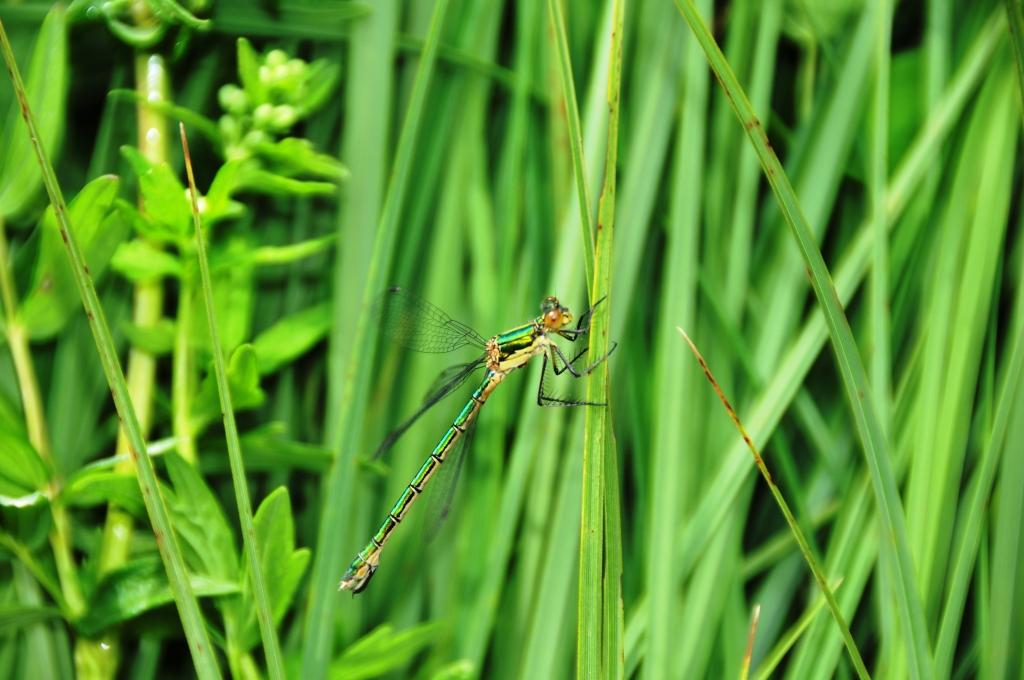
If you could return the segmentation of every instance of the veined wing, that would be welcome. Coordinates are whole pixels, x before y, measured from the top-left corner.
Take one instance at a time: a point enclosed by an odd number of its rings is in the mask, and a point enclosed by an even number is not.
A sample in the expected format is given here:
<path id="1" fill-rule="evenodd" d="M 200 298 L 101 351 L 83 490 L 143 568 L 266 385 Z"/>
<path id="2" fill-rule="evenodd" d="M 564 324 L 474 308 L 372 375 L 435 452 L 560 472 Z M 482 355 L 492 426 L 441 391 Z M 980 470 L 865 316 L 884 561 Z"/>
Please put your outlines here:
<path id="1" fill-rule="evenodd" d="M 484 365 L 486 359 L 482 357 L 467 363 L 453 365 L 442 371 L 431 386 L 420 407 L 410 416 L 388 434 L 374 452 L 372 457 L 376 459 L 393 446 L 396 441 L 425 413 L 436 404 L 454 391 L 466 381 L 471 374 Z"/>
<path id="2" fill-rule="evenodd" d="M 426 508 L 424 513 L 423 526 L 425 542 L 429 544 L 438 536 L 451 510 L 468 452 L 471 448 L 476 431 L 478 417 L 474 418 L 446 458 L 445 463 L 438 472 L 427 491 Z"/>
<path id="3" fill-rule="evenodd" d="M 398 287 L 392 287 L 379 296 L 371 310 L 373 317 L 379 320 L 383 334 L 406 348 L 425 353 L 446 353 L 467 345 L 484 349 L 486 341 L 480 334 L 465 324 L 454 319 L 438 307 Z"/>

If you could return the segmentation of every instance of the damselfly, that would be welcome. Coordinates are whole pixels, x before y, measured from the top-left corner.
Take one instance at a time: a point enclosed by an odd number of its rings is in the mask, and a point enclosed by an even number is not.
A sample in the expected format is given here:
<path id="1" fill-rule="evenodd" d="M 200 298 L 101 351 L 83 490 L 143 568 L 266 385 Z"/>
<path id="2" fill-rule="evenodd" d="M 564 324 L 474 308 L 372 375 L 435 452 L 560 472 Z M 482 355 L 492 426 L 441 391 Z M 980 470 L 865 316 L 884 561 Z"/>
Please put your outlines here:
<path id="1" fill-rule="evenodd" d="M 543 369 L 536 402 L 542 406 L 605 406 L 599 403 L 554 397 L 544 391 L 549 368 L 557 375 L 567 372 L 575 378 L 583 377 L 604 361 L 614 348 L 591 364 L 578 369 L 576 364 L 586 352 L 585 347 L 569 360 L 552 338 L 555 334 L 574 343 L 589 332 L 592 313 L 600 300 L 581 316 L 575 328 L 567 328 L 573 319 L 571 312 L 554 297 L 546 297 L 541 306 L 541 315 L 531 321 L 487 339 L 433 305 L 395 286 L 385 292 L 374 305 L 373 315 L 380 320 L 382 332 L 409 349 L 431 353 L 444 353 L 469 345 L 482 350 L 482 355 L 468 363 L 457 365 L 443 372 L 417 411 L 389 434 L 375 452 L 375 457 L 387 449 L 425 412 L 462 384 L 478 369 L 485 368 L 483 380 L 407 486 L 376 533 L 353 560 L 340 582 L 339 588 L 361 593 L 379 566 L 382 549 L 431 479 L 444 466 L 458 466 L 463 459 L 460 454 L 468 446 L 476 416 L 494 389 L 511 373 L 524 366 L 534 357 L 543 356 Z"/>

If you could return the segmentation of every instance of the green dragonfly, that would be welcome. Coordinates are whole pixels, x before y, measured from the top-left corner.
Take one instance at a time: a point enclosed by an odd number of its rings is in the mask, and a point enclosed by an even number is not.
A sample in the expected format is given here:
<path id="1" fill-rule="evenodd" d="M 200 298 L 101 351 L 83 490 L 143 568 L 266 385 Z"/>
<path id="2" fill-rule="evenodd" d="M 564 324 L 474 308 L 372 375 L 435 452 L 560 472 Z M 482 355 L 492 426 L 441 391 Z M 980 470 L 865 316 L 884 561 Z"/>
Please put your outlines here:
<path id="1" fill-rule="evenodd" d="M 557 376 L 567 371 L 576 379 L 585 376 L 609 356 L 615 347 L 590 365 L 577 369 L 576 364 L 587 351 L 585 347 L 569 360 L 552 338 L 556 335 L 574 342 L 589 333 L 592 314 L 599 301 L 581 316 L 575 328 L 568 328 L 574 317 L 556 298 L 549 296 L 541 304 L 541 315 L 526 323 L 487 339 L 428 302 L 397 287 L 391 287 L 377 300 L 372 313 L 380 322 L 383 333 L 408 349 L 430 353 L 445 353 L 468 345 L 478 348 L 483 354 L 474 360 L 445 370 L 434 383 L 420 408 L 390 433 L 376 450 L 374 456 L 380 456 L 425 412 L 461 385 L 478 369 L 485 368 L 483 380 L 402 493 L 375 534 L 353 560 L 340 582 L 339 588 L 358 593 L 365 589 L 379 565 L 382 549 L 428 483 L 442 467 L 453 468 L 452 485 L 457 478 L 477 415 L 489 396 L 509 374 L 523 367 L 534 357 L 542 356 L 544 364 L 537 395 L 540 406 L 602 406 L 606 404 L 555 397 L 544 392 L 549 367 Z"/>

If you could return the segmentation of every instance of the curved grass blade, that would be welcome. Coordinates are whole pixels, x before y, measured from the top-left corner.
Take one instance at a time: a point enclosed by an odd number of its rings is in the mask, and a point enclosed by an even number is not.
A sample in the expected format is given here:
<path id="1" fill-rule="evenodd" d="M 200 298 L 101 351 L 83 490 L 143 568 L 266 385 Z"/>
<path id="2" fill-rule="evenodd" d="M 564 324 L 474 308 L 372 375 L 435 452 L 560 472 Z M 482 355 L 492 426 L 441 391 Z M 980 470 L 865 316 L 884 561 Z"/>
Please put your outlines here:
<path id="1" fill-rule="evenodd" d="M 153 463 L 148 456 L 138 419 L 127 386 L 110 329 L 93 283 L 86 269 L 83 255 L 68 221 L 66 204 L 47 153 L 40 143 L 34 116 L 28 104 L 24 87 L 5 28 L 0 21 L 0 45 L 43 176 L 43 181 L 54 210 L 60 231 L 67 250 L 74 277 L 95 341 L 102 366 L 138 472 L 138 480 L 186 637 L 197 674 L 201 678 L 220 678 L 221 674 L 199 605 L 189 582 L 189 574 L 175 537 L 166 506 L 159 488 Z"/>
<path id="2" fill-rule="evenodd" d="M 468 345 L 484 349 L 486 340 L 469 326 L 454 319 L 435 305 L 399 287 L 391 287 L 376 300 L 371 309 L 371 317 L 380 321 L 382 334 L 406 348 L 422 353 L 447 353 Z"/>
<path id="3" fill-rule="evenodd" d="M 278 680 L 285 677 L 283 661 L 274 622 L 268 590 L 256 544 L 256 533 L 241 448 L 221 341 L 217 325 L 213 288 L 199 211 L 197 193 L 184 123 L 178 123 L 185 160 L 195 233 L 196 252 L 213 354 L 213 362 L 227 445 L 228 455 L 246 556 L 249 564 L 256 610 L 269 676 Z"/>
<path id="4" fill-rule="evenodd" d="M 777 200 L 779 207 L 799 246 L 816 298 L 825 318 L 853 417 L 871 475 L 875 499 L 882 517 L 885 534 L 893 539 L 882 554 L 894 560 L 895 590 L 900 617 L 907 638 L 910 673 L 913 678 L 931 678 L 932 663 L 927 630 L 912 563 L 901 502 L 886 442 L 864 366 L 848 321 L 835 289 L 828 269 L 790 182 L 738 80 L 697 10 L 693 0 L 676 0 L 676 4 L 707 55 L 708 61 L 749 138 Z"/>
<path id="5" fill-rule="evenodd" d="M 461 386 L 475 371 L 484 365 L 486 359 L 480 358 L 470 362 L 452 366 L 442 372 L 431 387 L 420 408 L 389 433 L 373 453 L 371 458 L 378 459 L 393 446 L 398 439 L 423 415 L 431 408 Z"/>
<path id="6" fill-rule="evenodd" d="M 860 678 L 865 679 L 870 677 L 832 591 L 800 527 L 780 491 L 774 481 L 762 458 L 735 411 L 711 372 L 703 357 L 693 342 L 682 328 L 677 328 L 697 359 L 703 371 L 752 454 L 756 464 L 781 510 L 802 553 L 819 587 L 826 599 L 829 608 L 840 630 L 855 669 Z"/>

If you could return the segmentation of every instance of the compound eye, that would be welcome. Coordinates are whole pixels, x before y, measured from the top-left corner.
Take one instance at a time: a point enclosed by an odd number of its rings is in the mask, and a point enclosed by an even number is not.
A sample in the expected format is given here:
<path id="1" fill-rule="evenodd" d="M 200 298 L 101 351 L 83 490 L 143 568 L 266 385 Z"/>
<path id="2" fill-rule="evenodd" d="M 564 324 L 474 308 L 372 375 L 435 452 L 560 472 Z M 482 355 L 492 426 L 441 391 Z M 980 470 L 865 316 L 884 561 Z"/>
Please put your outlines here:
<path id="1" fill-rule="evenodd" d="M 546 312 L 545 316 L 546 324 L 550 326 L 557 326 L 561 324 L 562 314 L 558 309 L 551 309 Z"/>

